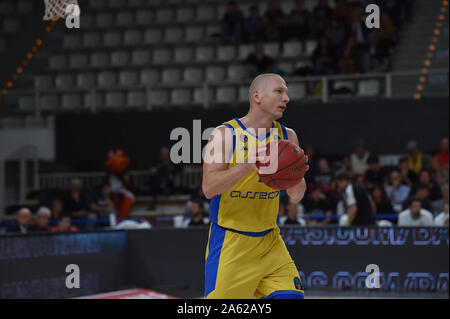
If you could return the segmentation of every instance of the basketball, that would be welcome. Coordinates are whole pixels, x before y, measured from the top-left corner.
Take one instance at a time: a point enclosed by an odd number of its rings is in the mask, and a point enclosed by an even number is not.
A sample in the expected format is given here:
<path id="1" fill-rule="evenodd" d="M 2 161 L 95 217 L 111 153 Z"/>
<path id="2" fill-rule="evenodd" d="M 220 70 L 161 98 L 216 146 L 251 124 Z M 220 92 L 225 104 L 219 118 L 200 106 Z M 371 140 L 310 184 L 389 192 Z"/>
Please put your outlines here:
<path id="1" fill-rule="evenodd" d="M 293 143 L 286 140 L 281 140 L 278 144 L 278 164 L 277 171 L 272 174 L 259 174 L 261 181 L 269 187 L 279 190 L 284 190 L 293 187 L 301 181 L 309 167 L 307 163 L 308 162 L 308 158 L 300 147 Z M 270 147 L 267 148 L 267 153 L 269 153 Z M 258 167 L 265 166 L 260 164 Z"/>

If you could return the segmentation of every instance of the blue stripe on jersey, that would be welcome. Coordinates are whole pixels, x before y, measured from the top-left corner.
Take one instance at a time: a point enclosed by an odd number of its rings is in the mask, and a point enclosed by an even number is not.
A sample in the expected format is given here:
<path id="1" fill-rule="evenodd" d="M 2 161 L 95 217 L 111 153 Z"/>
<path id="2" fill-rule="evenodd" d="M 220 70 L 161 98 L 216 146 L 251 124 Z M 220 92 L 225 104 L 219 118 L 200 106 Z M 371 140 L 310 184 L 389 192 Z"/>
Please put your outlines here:
<path id="1" fill-rule="evenodd" d="M 223 124 L 225 125 L 230 128 L 231 128 L 233 136 L 233 147 L 230 153 L 229 159 L 231 159 L 235 150 L 236 144 L 236 140 L 235 131 L 233 126 L 227 123 Z"/>
<path id="2" fill-rule="evenodd" d="M 221 197 L 221 194 L 217 195 L 215 195 L 210 201 L 210 219 L 212 222 L 217 224 L 218 222 L 218 215 Z"/>
<path id="3" fill-rule="evenodd" d="M 263 141 L 269 137 L 271 133 L 271 131 L 270 129 L 268 133 L 267 133 L 265 137 L 260 138 L 249 131 L 247 129 L 243 124 L 238 118 L 235 118 L 235 120 L 241 127 L 243 129 L 249 134 L 254 137 L 261 141 Z"/>
<path id="4" fill-rule="evenodd" d="M 288 140 L 288 137 L 286 127 L 284 125 L 280 124 L 282 130 L 283 136 L 284 139 L 287 140 Z"/>
<path id="5" fill-rule="evenodd" d="M 208 245 L 208 254 L 205 265 L 205 287 L 204 296 L 207 297 L 215 288 L 217 279 L 218 269 L 222 247 L 225 238 L 226 230 L 218 226 L 213 222 L 211 225 L 211 230 Z"/>

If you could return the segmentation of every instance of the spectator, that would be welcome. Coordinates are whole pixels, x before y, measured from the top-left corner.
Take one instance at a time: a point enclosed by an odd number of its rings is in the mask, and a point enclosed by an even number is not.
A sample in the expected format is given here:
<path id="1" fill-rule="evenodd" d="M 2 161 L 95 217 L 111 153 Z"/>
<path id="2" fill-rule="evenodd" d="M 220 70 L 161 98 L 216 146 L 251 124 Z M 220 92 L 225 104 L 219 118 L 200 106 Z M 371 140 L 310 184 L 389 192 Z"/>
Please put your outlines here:
<path id="1" fill-rule="evenodd" d="M 327 224 L 331 222 L 332 210 L 330 203 L 319 187 L 313 187 L 309 192 L 305 199 L 302 202 L 304 209 L 305 218 L 308 224 L 308 225 Z M 327 215 L 327 218 L 321 218 L 320 220 L 316 218 L 307 218 L 310 217 L 323 217 Z"/>
<path id="2" fill-rule="evenodd" d="M 352 166 L 351 157 L 347 155 L 344 155 L 341 159 L 341 160 L 335 163 L 336 167 L 335 177 L 341 173 L 346 173 L 351 175 L 352 173 Z"/>
<path id="3" fill-rule="evenodd" d="M 395 27 L 387 12 L 382 12 L 381 15 L 380 24 L 380 28 L 376 29 L 376 31 L 377 37 L 381 44 L 384 48 L 384 50 L 387 50 L 392 47 L 395 43 Z"/>
<path id="4" fill-rule="evenodd" d="M 434 214 L 435 213 L 440 213 L 444 211 L 445 205 L 448 205 L 449 203 L 449 184 L 447 183 L 441 187 L 441 192 L 442 198 L 437 200 L 433 201 L 432 205 Z"/>
<path id="5" fill-rule="evenodd" d="M 25 234 L 29 232 L 32 220 L 32 215 L 31 211 L 27 208 L 22 208 L 17 212 L 15 220 L 16 219 L 10 227 L 9 226 L 8 232 L 15 233 L 20 233 Z"/>
<path id="6" fill-rule="evenodd" d="M 438 159 L 434 157 L 430 159 L 430 173 L 432 177 L 432 178 L 438 185 L 442 185 L 448 182 L 448 171 L 446 172 L 441 166 Z"/>
<path id="7" fill-rule="evenodd" d="M 415 172 L 410 169 L 409 166 L 409 162 L 407 157 L 403 157 L 399 159 L 398 167 L 401 177 L 401 183 L 411 187 L 418 182 L 418 177 Z"/>
<path id="8" fill-rule="evenodd" d="M 71 185 L 69 193 L 65 200 L 64 207 L 65 211 L 70 214 L 72 218 L 84 218 L 87 213 L 85 199 L 81 191 L 81 181 L 78 179 L 72 179 Z"/>
<path id="9" fill-rule="evenodd" d="M 398 170 L 393 170 L 390 174 L 390 185 L 386 186 L 385 190 L 390 200 L 393 207 L 396 212 L 400 212 L 402 210 L 402 206 L 408 197 L 410 193 L 410 187 L 406 185 L 401 183 L 401 176 Z"/>
<path id="10" fill-rule="evenodd" d="M 330 46 L 327 37 L 321 37 L 318 43 L 317 47 L 312 54 L 313 72 L 316 75 L 327 75 L 335 73 L 335 55 Z"/>
<path id="11" fill-rule="evenodd" d="M 318 162 L 318 169 L 317 173 L 313 176 L 315 186 L 319 187 L 325 194 L 329 194 L 329 193 L 334 191 L 332 188 L 333 174 L 329 166 L 328 162 L 325 158 L 321 158 Z"/>
<path id="12" fill-rule="evenodd" d="M 180 167 L 173 164 L 170 159 L 170 150 L 166 147 L 162 147 L 160 151 L 160 159 L 156 166 L 151 168 L 150 175 L 150 194 L 153 198 L 150 208 L 151 210 L 155 209 L 156 205 L 156 196 L 165 196 L 174 194 L 176 190 L 174 182 L 177 174 L 180 172 Z"/>
<path id="13" fill-rule="evenodd" d="M 49 208 L 45 207 L 40 207 L 37 212 L 36 214 L 36 218 L 33 225 L 30 227 L 30 231 L 50 231 L 49 224 L 49 223 L 51 216 L 51 211 Z"/>
<path id="14" fill-rule="evenodd" d="M 384 47 L 378 42 L 377 36 L 373 33 L 368 35 L 368 44 L 364 47 L 362 60 L 362 67 L 365 72 L 383 72 L 387 71 L 388 67 L 388 62 L 387 60 L 388 54 Z"/>
<path id="15" fill-rule="evenodd" d="M 351 13 L 351 8 L 347 2 L 346 0 L 338 0 L 335 2 L 337 2 L 336 6 L 333 11 L 333 15 L 334 17 L 340 25 L 345 25 L 349 22 Z"/>
<path id="16" fill-rule="evenodd" d="M 250 14 L 245 20 L 245 26 L 247 41 L 254 42 L 265 41 L 266 38 L 263 18 L 259 15 L 258 10 L 258 6 L 252 5 L 249 10 Z"/>
<path id="17" fill-rule="evenodd" d="M 263 43 L 260 42 L 255 44 L 254 48 L 254 52 L 249 54 L 245 62 L 245 63 L 249 65 L 251 69 L 251 74 L 255 76 L 259 74 L 268 72 L 274 64 L 275 60 L 267 55 L 264 54 L 264 50 Z"/>
<path id="18" fill-rule="evenodd" d="M 372 198 L 374 205 L 374 210 L 376 215 L 394 214 L 396 213 L 393 208 L 391 203 L 386 193 L 382 184 L 377 184 L 373 186 L 371 193 Z"/>
<path id="19" fill-rule="evenodd" d="M 51 210 L 52 214 L 51 219 L 59 219 L 59 216 L 63 215 L 64 203 L 61 199 L 57 198 L 54 198 L 52 201 L 52 206 Z"/>
<path id="20" fill-rule="evenodd" d="M 269 40 L 281 40 L 281 34 L 283 26 L 283 22 L 284 16 L 281 10 L 279 9 L 274 1 L 269 1 L 268 6 L 267 4 L 267 9 L 264 16 L 265 32 Z"/>
<path id="21" fill-rule="evenodd" d="M 403 211 L 399 215 L 398 222 L 398 226 L 406 227 L 413 226 L 433 226 L 433 217 L 432 213 L 426 210 L 421 208 L 421 200 L 417 198 L 413 198 L 409 204 L 409 208 Z"/>
<path id="22" fill-rule="evenodd" d="M 440 214 L 435 217 L 434 221 L 434 225 L 437 226 L 444 226 L 449 227 L 449 203 L 445 204 L 444 209 Z"/>
<path id="23" fill-rule="evenodd" d="M 426 210 L 432 212 L 433 210 L 432 206 L 432 202 L 430 198 L 430 194 L 429 189 L 426 185 L 421 184 L 413 190 L 415 191 L 410 193 L 414 194 L 413 195 L 412 198 L 417 198 L 421 200 L 421 207 Z"/>
<path id="24" fill-rule="evenodd" d="M 116 215 L 115 207 L 114 205 L 112 191 L 109 183 L 103 183 L 96 195 L 93 198 L 90 204 L 90 210 L 95 213 L 96 213 L 97 217 L 101 218 L 106 217 L 112 214 Z"/>
<path id="25" fill-rule="evenodd" d="M 290 202 L 286 204 L 286 212 L 287 212 L 286 216 L 281 217 L 280 220 L 280 225 L 297 225 L 306 226 L 306 223 L 304 219 L 298 217 L 298 204 L 291 202 Z"/>
<path id="26" fill-rule="evenodd" d="M 449 162 L 449 139 L 445 137 L 441 139 L 440 144 L 440 150 L 436 153 L 435 153 L 433 157 L 439 161 L 439 163 L 445 172 L 444 171 L 444 176 L 445 174 L 448 182 Z"/>
<path id="27" fill-rule="evenodd" d="M 345 43 L 346 36 L 345 27 L 338 23 L 338 21 L 334 18 L 333 18 L 330 23 L 330 27 L 325 31 L 325 36 L 329 39 L 329 43 L 330 47 L 333 52 L 340 52 L 342 49 L 343 44 Z"/>
<path id="28" fill-rule="evenodd" d="M 441 191 L 440 187 L 437 183 L 433 181 L 431 177 L 431 173 L 427 170 L 422 170 L 424 171 L 420 172 L 419 179 L 419 183 L 413 187 L 414 191 L 418 188 L 418 187 L 423 186 L 427 187 L 429 191 L 429 195 L 431 200 L 436 200 L 440 198 L 441 196 Z"/>
<path id="29" fill-rule="evenodd" d="M 71 223 L 71 217 L 68 215 L 61 215 L 58 221 L 58 225 L 51 228 L 51 231 L 54 232 L 78 232 L 78 228 L 76 226 L 72 226 Z"/>
<path id="30" fill-rule="evenodd" d="M 367 188 L 370 189 L 376 184 L 383 184 L 385 175 L 384 174 L 380 167 L 379 160 L 378 156 L 374 155 L 370 155 L 367 159 L 367 169 L 365 173 L 365 179 Z"/>
<path id="31" fill-rule="evenodd" d="M 354 73 L 358 70 L 358 66 L 359 54 L 355 36 L 350 36 L 347 41 L 338 63 L 339 73 L 342 74 L 350 74 Z"/>
<path id="32" fill-rule="evenodd" d="M 314 20 L 313 27 L 314 27 L 313 32 L 315 37 L 318 37 L 323 34 L 327 27 L 329 22 L 332 18 L 332 10 L 329 6 L 328 4 L 328 0 L 319 0 L 319 5 L 314 8 L 313 13 L 313 22 Z"/>
<path id="33" fill-rule="evenodd" d="M 421 171 L 429 168 L 430 161 L 431 157 L 427 154 L 423 153 L 420 149 L 417 142 L 415 141 L 410 141 L 407 145 L 407 149 L 409 153 L 408 157 L 409 167 L 412 171 L 418 175 L 419 175 Z"/>
<path id="34" fill-rule="evenodd" d="M 310 34 L 311 18 L 311 14 L 304 6 L 304 0 L 296 0 L 296 6 L 291 12 L 288 19 L 289 23 L 290 37 L 297 39 L 302 42 L 309 38 Z"/>
<path id="35" fill-rule="evenodd" d="M 361 14 L 358 10 L 354 9 L 353 9 L 351 13 L 351 20 L 348 27 L 348 33 L 352 36 L 354 36 L 358 47 L 360 47 L 364 45 L 366 40 L 365 35 L 367 28 L 364 21 L 363 22 L 361 18 Z"/>
<path id="36" fill-rule="evenodd" d="M 209 224 L 209 220 L 208 218 L 204 216 L 204 205 L 202 201 L 198 199 L 192 201 L 191 208 L 191 216 L 192 216 L 189 221 L 188 226 L 200 226 L 207 225 Z"/>
<path id="37" fill-rule="evenodd" d="M 235 1 L 228 2 L 228 7 L 226 12 L 222 20 L 222 37 L 223 41 L 227 42 L 231 39 L 238 43 L 241 41 L 243 24 L 244 20 L 243 16 L 240 10 L 239 10 Z"/>
<path id="38" fill-rule="evenodd" d="M 354 153 L 351 154 L 351 165 L 353 174 L 365 174 L 366 171 L 368 167 L 368 163 L 367 162 L 370 155 L 369 151 L 366 149 L 364 141 L 360 140 L 359 140 L 356 145 Z"/>
<path id="39" fill-rule="evenodd" d="M 344 217 L 340 217 L 345 220 L 344 224 L 348 226 L 351 225 L 376 225 L 375 217 L 370 200 L 369 195 L 363 185 L 356 183 L 352 183 L 350 175 L 345 173 L 341 173 L 336 178 L 338 191 L 343 193 L 344 203 L 347 213 Z"/>

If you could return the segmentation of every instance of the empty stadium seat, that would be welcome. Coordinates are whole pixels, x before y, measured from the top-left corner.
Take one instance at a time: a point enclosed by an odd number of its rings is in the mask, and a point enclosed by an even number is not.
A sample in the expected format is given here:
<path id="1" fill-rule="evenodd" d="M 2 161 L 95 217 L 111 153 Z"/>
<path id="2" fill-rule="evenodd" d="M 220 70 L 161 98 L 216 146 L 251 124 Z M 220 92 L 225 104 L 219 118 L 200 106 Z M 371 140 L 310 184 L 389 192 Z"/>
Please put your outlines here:
<path id="1" fill-rule="evenodd" d="M 236 88 L 234 87 L 229 87 L 225 86 L 227 87 L 217 87 L 216 92 L 216 101 L 222 103 L 227 103 L 232 102 L 236 100 Z"/>
<path id="2" fill-rule="evenodd" d="M 137 8 L 144 7 L 146 4 L 146 0 L 128 0 L 128 7 L 133 8 Z"/>
<path id="3" fill-rule="evenodd" d="M 292 58 L 300 56 L 302 49 L 301 43 L 298 41 L 289 41 L 291 42 L 286 42 L 284 45 L 282 56 L 283 57 L 288 58 Z"/>
<path id="4" fill-rule="evenodd" d="M 369 79 L 371 80 L 362 80 L 358 82 L 358 93 L 356 93 L 360 96 L 376 96 L 381 93 L 380 92 L 380 83 L 379 81 L 374 79 Z"/>
<path id="5" fill-rule="evenodd" d="M 141 107 L 146 105 L 146 92 L 142 90 L 138 91 L 128 91 L 126 105 L 130 107 Z"/>
<path id="6" fill-rule="evenodd" d="M 205 94 L 205 92 L 203 88 L 195 88 L 193 94 L 193 102 L 196 104 L 204 104 Z M 209 88 L 208 89 L 206 92 L 208 101 L 211 101 L 212 99 L 212 90 L 213 89 Z"/>
<path id="7" fill-rule="evenodd" d="M 194 18 L 195 12 L 193 8 L 191 7 L 178 7 L 176 11 L 176 21 L 179 22 L 188 22 L 193 20 Z"/>
<path id="8" fill-rule="evenodd" d="M 95 17 L 94 15 L 90 14 L 81 14 L 80 19 L 80 27 L 85 28 L 89 28 L 93 26 L 94 25 Z"/>
<path id="9" fill-rule="evenodd" d="M 126 27 L 132 26 L 134 21 L 134 16 L 132 12 L 119 12 L 116 17 L 116 24 L 117 26 Z"/>
<path id="10" fill-rule="evenodd" d="M 306 48 L 305 46 L 304 54 L 307 56 L 311 56 L 313 53 L 317 46 L 317 40 L 308 40 L 306 43 Z"/>
<path id="11" fill-rule="evenodd" d="M 110 8 L 122 8 L 126 6 L 127 0 L 108 0 L 108 2 L 107 6 Z"/>
<path id="12" fill-rule="evenodd" d="M 96 19 L 96 25 L 99 27 L 104 28 L 108 28 L 112 26 L 113 26 L 114 21 L 114 17 L 112 13 L 108 12 L 101 12 L 97 14 Z"/>
<path id="13" fill-rule="evenodd" d="M 83 46 L 91 48 L 99 46 L 101 42 L 101 37 L 100 33 L 94 32 L 88 32 L 90 33 L 85 33 L 83 36 L 83 41 L 82 39 Z"/>
<path id="14" fill-rule="evenodd" d="M 206 68 L 206 80 L 209 81 L 220 81 L 225 79 L 225 70 L 223 67 L 217 66 L 210 66 Z"/>
<path id="15" fill-rule="evenodd" d="M 68 66 L 68 61 L 67 56 L 63 55 L 53 55 L 55 56 L 50 56 L 49 61 L 49 67 L 52 69 L 62 69 Z"/>
<path id="16" fill-rule="evenodd" d="M 62 96 L 61 107 L 65 109 L 70 109 L 81 108 L 82 106 L 82 100 L 80 95 L 78 94 L 63 94 Z"/>
<path id="17" fill-rule="evenodd" d="M 130 59 L 129 54 L 127 51 L 115 51 L 111 53 L 111 65 L 114 66 L 124 66 L 128 64 Z"/>
<path id="18" fill-rule="evenodd" d="M 196 82 L 198 83 L 203 81 L 203 70 L 204 69 L 200 68 L 189 67 L 184 70 L 183 79 L 186 82 Z"/>
<path id="19" fill-rule="evenodd" d="M 170 27 L 165 29 L 165 37 L 164 41 L 168 43 L 176 43 L 182 40 L 183 36 L 183 29 L 181 28 L 174 28 Z"/>
<path id="20" fill-rule="evenodd" d="M 229 65 L 227 69 L 227 76 L 229 79 L 236 80 L 241 80 L 247 78 L 248 74 L 247 69 L 247 67 L 243 65 Z"/>
<path id="21" fill-rule="evenodd" d="M 0 3 L 0 16 L 8 16 L 14 13 L 15 8 L 14 7 L 14 2 L 12 1 L 3 1 L 1 2 Z"/>
<path id="22" fill-rule="evenodd" d="M 20 96 L 18 100 L 19 110 L 24 111 L 32 111 L 35 107 L 35 98 L 32 96 Z"/>
<path id="23" fill-rule="evenodd" d="M 169 23 L 174 21 L 174 13 L 172 9 L 158 9 L 156 12 L 156 22 L 161 23 Z"/>
<path id="24" fill-rule="evenodd" d="M 278 68 L 288 74 L 289 74 L 294 71 L 294 67 L 292 62 L 282 62 L 278 64 Z"/>
<path id="25" fill-rule="evenodd" d="M 158 83 L 160 80 L 160 74 L 158 70 L 141 70 L 140 75 L 140 82 L 143 84 L 148 85 L 152 85 Z"/>
<path id="26" fill-rule="evenodd" d="M 139 76 L 137 72 L 138 71 L 130 70 L 124 70 L 119 72 L 119 83 L 122 85 L 129 86 L 138 84 L 139 80 Z"/>
<path id="27" fill-rule="evenodd" d="M 81 44 L 81 37 L 79 34 L 73 33 L 67 33 L 69 34 L 65 34 L 63 38 L 63 46 L 66 48 L 75 48 L 80 46 Z"/>
<path id="28" fill-rule="evenodd" d="M 194 53 L 192 48 L 186 47 L 179 47 L 181 48 L 176 48 L 174 52 L 174 61 L 178 63 L 184 63 L 192 61 Z"/>
<path id="29" fill-rule="evenodd" d="M 43 110 L 54 110 L 58 108 L 59 106 L 59 95 L 53 94 L 42 94 L 40 98 L 40 108 Z"/>
<path id="30" fill-rule="evenodd" d="M 238 100 L 242 102 L 246 102 L 249 101 L 249 87 L 247 86 L 240 86 L 239 89 L 239 93 Z"/>
<path id="31" fill-rule="evenodd" d="M 195 42 L 199 41 L 203 38 L 204 34 L 204 30 L 203 27 L 199 26 L 188 26 L 185 30 L 185 40 L 189 42 Z"/>
<path id="32" fill-rule="evenodd" d="M 219 25 L 207 25 L 206 30 L 206 36 L 210 37 L 219 35 L 220 37 L 221 31 L 221 26 Z"/>
<path id="33" fill-rule="evenodd" d="M 125 93 L 123 92 L 107 92 L 105 95 L 105 106 L 108 107 L 122 107 L 125 105 L 126 101 Z"/>
<path id="34" fill-rule="evenodd" d="M 109 71 L 103 71 L 99 73 L 98 72 L 97 81 L 99 86 L 102 86 L 107 87 L 115 85 L 117 82 L 117 76 L 115 72 Z"/>
<path id="35" fill-rule="evenodd" d="M 95 86 L 96 84 L 96 75 L 93 73 L 78 73 L 76 79 L 77 86 L 88 88 L 91 88 Z"/>
<path id="36" fill-rule="evenodd" d="M 90 61 L 90 65 L 93 67 L 105 67 L 109 65 L 110 61 L 110 57 L 108 53 L 102 52 L 94 52 L 91 54 Z"/>
<path id="37" fill-rule="evenodd" d="M 52 87 L 53 85 L 53 80 L 51 76 L 49 75 L 39 75 L 34 77 L 34 87 L 38 89 L 47 89 Z"/>
<path id="38" fill-rule="evenodd" d="M 188 104 L 191 103 L 191 90 L 182 88 L 184 89 L 173 89 L 171 92 L 171 102 L 176 105 Z"/>
<path id="39" fill-rule="evenodd" d="M 154 19 L 154 15 L 152 10 L 145 9 L 147 10 L 138 10 L 136 13 L 136 24 L 141 26 L 145 26 L 152 22 Z"/>
<path id="40" fill-rule="evenodd" d="M 88 66 L 88 59 L 87 55 L 83 54 L 71 54 L 69 57 L 69 66 L 72 68 L 83 68 Z"/>
<path id="41" fill-rule="evenodd" d="M 306 92 L 305 85 L 302 83 L 289 83 L 288 86 L 289 92 L 288 90 L 288 95 L 291 101 L 292 100 L 298 100 L 303 98 L 306 96 Z"/>
<path id="42" fill-rule="evenodd" d="M 235 47 L 233 46 L 219 46 L 217 50 L 217 59 L 220 61 L 230 61 L 234 59 L 235 57 Z"/>
<path id="43" fill-rule="evenodd" d="M 159 29 L 149 29 L 145 31 L 144 36 L 144 42 L 147 44 L 155 44 L 159 43 L 162 39 L 162 31 Z"/>
<path id="44" fill-rule="evenodd" d="M 157 64 L 161 64 L 168 63 L 171 61 L 171 50 L 169 49 L 155 49 L 153 53 L 153 63 Z"/>
<path id="45" fill-rule="evenodd" d="M 196 50 L 196 60 L 200 62 L 209 62 L 213 60 L 215 55 L 214 48 L 212 47 L 197 47 Z"/>
<path id="46" fill-rule="evenodd" d="M 206 6 L 202 5 L 198 6 L 197 5 L 196 20 L 199 21 L 204 22 L 212 20 L 216 17 L 215 14 L 215 7 L 210 5 Z"/>
<path id="47" fill-rule="evenodd" d="M 30 128 L 36 128 L 45 126 L 45 120 L 41 118 L 37 118 L 33 116 L 26 116 L 24 122 L 25 127 Z"/>
<path id="48" fill-rule="evenodd" d="M 56 74 L 55 83 L 57 88 L 71 88 L 75 86 L 75 82 L 74 77 L 72 74 L 58 74 L 57 76 Z"/>
<path id="49" fill-rule="evenodd" d="M 2 30 L 4 33 L 8 33 L 13 34 L 11 33 L 16 33 L 20 30 L 21 22 L 20 24 L 20 19 L 13 17 L 8 17 L 3 20 L 3 26 Z"/>
<path id="50" fill-rule="evenodd" d="M 124 34 L 124 44 L 129 45 L 139 44 L 141 42 L 142 36 L 141 32 L 138 30 L 126 30 Z"/>
<path id="51" fill-rule="evenodd" d="M 244 44 L 246 45 L 240 45 L 239 48 L 239 59 L 241 60 L 245 60 L 248 56 L 249 54 L 254 52 L 254 45 L 250 45 Z"/>
<path id="52" fill-rule="evenodd" d="M 265 44 L 264 45 L 264 53 L 269 56 L 273 58 L 277 58 L 279 55 L 279 44 L 277 43 L 267 43 Z"/>
<path id="53" fill-rule="evenodd" d="M 182 77 L 181 72 L 179 69 L 164 69 L 162 72 L 162 82 L 164 83 L 171 84 L 180 82 Z"/>
<path id="54" fill-rule="evenodd" d="M 169 91 L 165 89 L 160 89 L 156 90 L 156 89 L 151 91 L 151 102 L 153 106 L 157 106 L 166 105 L 169 103 Z"/>
<path id="55" fill-rule="evenodd" d="M 102 94 L 98 92 L 94 93 L 94 94 L 92 92 L 84 94 L 83 101 L 84 106 L 88 108 L 94 107 L 97 108 L 103 106 L 103 94 Z"/>
<path id="56" fill-rule="evenodd" d="M 150 60 L 150 52 L 147 50 L 141 49 L 143 50 L 136 50 L 132 52 L 131 63 L 131 64 L 136 65 L 143 65 L 147 64 Z"/>
<path id="57" fill-rule="evenodd" d="M 120 32 L 114 31 L 107 31 L 109 32 L 105 32 L 103 36 L 103 44 L 106 46 L 111 47 L 118 46 L 121 44 L 122 40 L 122 35 Z"/>

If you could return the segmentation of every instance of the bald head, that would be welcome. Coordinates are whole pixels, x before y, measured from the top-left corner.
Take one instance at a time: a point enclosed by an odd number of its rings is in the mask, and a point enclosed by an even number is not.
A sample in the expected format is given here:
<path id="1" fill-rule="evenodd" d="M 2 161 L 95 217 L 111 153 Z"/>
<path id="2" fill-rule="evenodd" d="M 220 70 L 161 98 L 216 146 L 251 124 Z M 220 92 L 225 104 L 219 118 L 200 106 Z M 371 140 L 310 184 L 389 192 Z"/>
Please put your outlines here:
<path id="1" fill-rule="evenodd" d="M 21 208 L 18 212 L 16 216 L 16 219 L 19 224 L 24 226 L 28 226 L 30 224 L 32 215 L 31 211 L 27 208 Z"/>
<path id="2" fill-rule="evenodd" d="M 285 85 L 285 83 L 284 79 L 280 76 L 276 74 L 272 73 L 267 73 L 259 75 L 252 81 L 252 82 L 250 86 L 249 93 L 249 99 L 251 104 L 252 102 L 252 98 L 254 90 L 255 91 L 261 92 L 265 90 L 269 82 L 274 79 L 280 79 Z"/>

